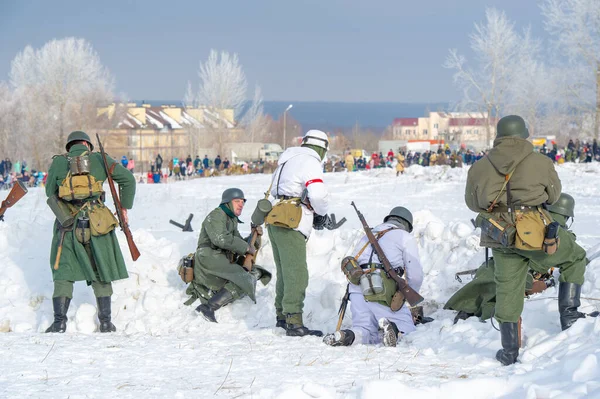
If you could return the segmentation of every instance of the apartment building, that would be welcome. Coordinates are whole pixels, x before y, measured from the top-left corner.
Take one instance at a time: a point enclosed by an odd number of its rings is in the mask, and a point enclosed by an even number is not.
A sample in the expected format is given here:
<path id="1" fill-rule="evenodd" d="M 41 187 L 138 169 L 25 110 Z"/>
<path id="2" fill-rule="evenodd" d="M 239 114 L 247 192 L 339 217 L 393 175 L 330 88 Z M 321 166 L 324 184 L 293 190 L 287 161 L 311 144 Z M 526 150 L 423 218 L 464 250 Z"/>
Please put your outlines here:
<path id="1" fill-rule="evenodd" d="M 429 116 L 414 118 L 395 118 L 392 127 L 393 140 L 404 140 L 408 142 L 421 141 L 428 141 L 432 143 L 447 143 L 453 145 L 463 145 L 479 149 L 488 148 L 491 144 L 488 139 L 488 122 L 487 113 L 445 112 L 429 112 Z M 496 118 L 491 118 L 489 129 L 489 138 L 493 139 L 495 135 Z"/>

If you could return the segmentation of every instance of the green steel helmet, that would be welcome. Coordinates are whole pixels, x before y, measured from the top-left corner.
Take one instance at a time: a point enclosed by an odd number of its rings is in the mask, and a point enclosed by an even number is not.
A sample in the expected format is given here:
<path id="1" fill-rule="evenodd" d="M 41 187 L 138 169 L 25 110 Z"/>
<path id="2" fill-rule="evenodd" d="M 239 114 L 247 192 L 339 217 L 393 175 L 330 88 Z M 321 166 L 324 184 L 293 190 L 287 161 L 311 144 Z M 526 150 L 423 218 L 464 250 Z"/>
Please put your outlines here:
<path id="1" fill-rule="evenodd" d="M 562 215 L 568 217 L 574 218 L 574 212 L 575 202 L 574 198 L 570 195 L 562 192 L 559 198 L 554 204 L 548 206 L 548 211 Z"/>
<path id="2" fill-rule="evenodd" d="M 85 141 L 89 143 L 91 149 L 92 151 L 94 147 L 89 136 L 85 132 L 81 131 L 72 131 L 67 138 L 66 149 L 68 152 L 72 143 L 76 141 Z"/>
<path id="3" fill-rule="evenodd" d="M 238 188 L 229 188 L 224 191 L 222 195 L 221 204 L 225 204 L 228 203 L 234 199 L 242 199 L 246 201 L 244 194 L 242 190 Z"/>
<path id="4" fill-rule="evenodd" d="M 498 121 L 497 128 L 497 138 L 513 136 L 519 137 L 525 139 L 529 138 L 529 133 L 527 128 L 525 122 L 522 117 L 515 115 L 510 115 L 502 118 Z"/>
<path id="5" fill-rule="evenodd" d="M 406 221 L 409 225 L 409 232 L 412 232 L 413 228 L 413 216 L 411 212 L 406 208 L 401 206 L 397 206 L 399 207 L 394 207 L 388 215 L 384 218 L 384 222 L 387 222 L 389 218 L 393 217 L 397 217 L 402 219 Z"/>

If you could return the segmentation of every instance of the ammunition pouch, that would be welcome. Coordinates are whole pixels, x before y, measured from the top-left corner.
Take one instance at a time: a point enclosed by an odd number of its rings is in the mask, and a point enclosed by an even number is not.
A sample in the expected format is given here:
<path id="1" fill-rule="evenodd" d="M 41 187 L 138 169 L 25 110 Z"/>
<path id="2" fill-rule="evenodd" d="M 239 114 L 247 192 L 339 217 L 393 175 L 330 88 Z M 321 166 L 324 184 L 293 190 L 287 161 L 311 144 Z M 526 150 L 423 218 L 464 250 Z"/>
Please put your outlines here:
<path id="1" fill-rule="evenodd" d="M 91 234 L 94 236 L 100 236 L 105 235 L 116 229 L 114 228 L 120 224 L 113 214 L 112 211 L 103 204 L 98 202 L 93 205 L 92 204 L 88 213 L 90 222 Z"/>
<path id="2" fill-rule="evenodd" d="M 69 172 L 58 188 L 58 194 L 59 198 L 70 201 L 80 200 L 90 198 L 94 196 L 100 196 L 103 192 L 102 185 L 103 181 L 97 181 L 94 176 L 88 174 L 78 175 L 73 175 Z"/>
<path id="3" fill-rule="evenodd" d="M 265 223 L 271 225 L 293 229 L 298 228 L 302 215 L 302 210 L 300 198 L 290 198 L 288 199 L 284 199 L 274 205 L 273 208 L 265 218 Z"/>
<path id="4" fill-rule="evenodd" d="M 90 220 L 86 217 L 80 217 L 75 224 L 74 234 L 78 242 L 82 244 L 87 244 L 90 242 L 91 238 Z"/>
<path id="5" fill-rule="evenodd" d="M 502 246 L 502 247 L 511 248 L 515 246 L 515 239 L 517 232 L 515 225 L 506 221 L 497 213 L 487 212 L 483 211 L 478 214 L 475 220 L 475 226 L 481 228 L 483 234 L 490 238 Z"/>
<path id="6" fill-rule="evenodd" d="M 552 222 L 552 218 L 540 207 L 523 210 L 515 209 L 515 223 L 516 231 L 515 248 L 520 250 L 533 251 L 544 249 L 545 245 L 546 227 Z M 552 237 L 548 243 L 548 249 L 555 252 L 558 247 L 558 241 L 556 237 Z"/>
<path id="7" fill-rule="evenodd" d="M 183 282 L 187 284 L 194 280 L 194 253 L 190 253 L 182 258 L 179 262 L 178 267 L 178 273 Z"/>

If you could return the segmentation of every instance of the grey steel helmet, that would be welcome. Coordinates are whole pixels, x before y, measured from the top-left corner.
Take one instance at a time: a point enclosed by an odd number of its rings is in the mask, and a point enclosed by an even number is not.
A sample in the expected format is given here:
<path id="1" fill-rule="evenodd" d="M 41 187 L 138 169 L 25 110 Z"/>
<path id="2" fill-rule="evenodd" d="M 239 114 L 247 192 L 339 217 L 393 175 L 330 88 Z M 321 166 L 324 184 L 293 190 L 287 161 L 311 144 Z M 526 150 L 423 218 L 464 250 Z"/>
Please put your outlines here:
<path id="1" fill-rule="evenodd" d="M 497 126 L 497 138 L 513 136 L 518 137 L 525 139 L 529 138 L 529 133 L 527 128 L 525 122 L 522 117 L 515 115 L 510 115 L 502 118 L 498 121 Z"/>
<path id="2" fill-rule="evenodd" d="M 82 131 L 72 131 L 67 138 L 66 149 L 68 152 L 70 148 L 72 143 L 76 141 L 85 141 L 90 144 L 90 148 L 92 151 L 94 147 L 89 136 L 84 132 Z"/>
<path id="3" fill-rule="evenodd" d="M 228 203 L 234 199 L 242 199 L 246 201 L 244 194 L 242 190 L 238 188 L 229 188 L 224 191 L 222 195 L 221 204 L 225 204 Z"/>
<path id="4" fill-rule="evenodd" d="M 401 206 L 398 206 L 393 208 L 389 214 L 384 218 L 384 222 L 387 222 L 389 218 L 393 217 L 397 217 L 402 219 L 406 221 L 409 225 L 409 232 L 412 232 L 413 228 L 413 216 L 411 212 L 406 208 Z"/>
<path id="5" fill-rule="evenodd" d="M 559 198 L 554 204 L 548 206 L 548 211 L 562 215 L 568 217 L 574 218 L 574 212 L 575 202 L 574 198 L 570 195 L 562 192 Z"/>

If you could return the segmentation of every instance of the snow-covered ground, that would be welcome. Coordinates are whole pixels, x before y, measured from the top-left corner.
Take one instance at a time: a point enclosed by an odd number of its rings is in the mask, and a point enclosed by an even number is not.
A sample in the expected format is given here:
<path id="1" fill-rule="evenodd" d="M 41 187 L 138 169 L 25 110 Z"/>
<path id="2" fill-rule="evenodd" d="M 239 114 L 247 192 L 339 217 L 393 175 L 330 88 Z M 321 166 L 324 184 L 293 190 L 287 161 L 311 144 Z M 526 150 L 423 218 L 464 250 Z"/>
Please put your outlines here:
<path id="1" fill-rule="evenodd" d="M 361 226 L 349 202 L 354 201 L 372 226 L 380 222 L 393 206 L 404 205 L 413 211 L 425 276 L 421 294 L 426 298 L 425 312 L 436 319 L 403 339 L 396 348 L 358 345 L 342 348 L 327 347 L 317 337 L 291 338 L 275 327 L 274 283 L 258 288 L 256 305 L 246 298 L 217 312 L 218 324 L 207 323 L 186 305 L 185 287 L 177 275 L 176 266 L 181 256 L 194 251 L 202 218 L 219 203 L 221 192 L 228 187 L 241 187 L 249 199 L 241 219 L 248 221 L 256 203 L 268 186 L 270 175 L 232 176 L 157 185 L 139 185 L 134 208 L 129 214 L 135 239 L 143 256 L 132 263 L 122 232 L 119 236 L 131 278 L 114 284 L 113 320 L 119 331 L 114 334 L 97 334 L 95 302 L 91 288 L 77 282 L 66 334 L 42 334 L 52 319 L 52 283 L 48 258 L 53 217 L 45 203 L 44 189 L 34 189 L 6 214 L 6 222 L 0 224 L 0 333 L 0 397 L 192 397 L 319 398 L 466 397 L 563 398 L 600 397 L 600 319 L 582 319 L 566 332 L 560 332 L 555 287 L 526 301 L 523 317 L 524 345 L 518 364 L 504 368 L 493 358 L 500 345 L 500 335 L 491 325 L 473 318 L 452 326 L 453 312 L 441 310 L 445 301 L 460 287 L 453 273 L 478 266 L 485 258 L 469 219 L 475 216 L 464 205 L 463 196 L 467 169 L 413 166 L 397 179 L 393 170 L 325 174 L 331 193 L 331 208 L 338 218 L 345 216 L 349 221 L 337 231 L 314 232 L 308 243 L 310 280 L 305 307 L 305 324 L 331 333 L 336 327 L 338 307 L 346 285 L 338 264 L 361 234 Z M 565 190 L 577 200 L 574 230 L 590 258 L 600 252 L 600 165 L 570 165 L 557 167 Z M 592 312 L 600 307 L 600 258 L 594 259 L 587 269 L 581 311 Z M 184 233 L 167 222 L 171 219 L 182 222 L 193 212 L 195 233 Z M 274 271 L 274 264 L 267 236 L 258 263 Z M 249 230 L 249 223 L 242 225 L 242 235 Z M 349 311 L 343 324 L 350 327 Z"/>

